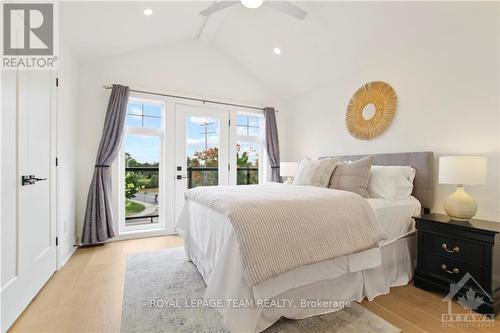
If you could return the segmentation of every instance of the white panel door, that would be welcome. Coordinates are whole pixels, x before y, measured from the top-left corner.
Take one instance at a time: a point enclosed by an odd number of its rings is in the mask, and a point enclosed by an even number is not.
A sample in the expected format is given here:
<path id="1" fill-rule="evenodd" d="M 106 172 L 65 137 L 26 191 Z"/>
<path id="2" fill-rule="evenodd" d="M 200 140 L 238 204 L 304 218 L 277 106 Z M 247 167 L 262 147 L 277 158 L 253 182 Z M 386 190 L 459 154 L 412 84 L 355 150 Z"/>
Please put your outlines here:
<path id="1" fill-rule="evenodd" d="M 199 186 L 229 185 L 229 111 L 225 110 L 188 105 L 176 104 L 176 150 L 175 218 L 176 222 L 184 203 L 184 193 L 187 189 Z"/>
<path id="2" fill-rule="evenodd" d="M 2 160 L 1 207 L 2 267 L 1 282 L 1 332 L 6 331 L 56 270 L 55 184 L 54 137 L 50 134 L 54 123 L 54 84 L 55 76 L 50 71 L 31 71 L 11 72 L 4 71 L 2 75 L 2 98 L 1 125 L 2 137 L 1 154 Z"/>

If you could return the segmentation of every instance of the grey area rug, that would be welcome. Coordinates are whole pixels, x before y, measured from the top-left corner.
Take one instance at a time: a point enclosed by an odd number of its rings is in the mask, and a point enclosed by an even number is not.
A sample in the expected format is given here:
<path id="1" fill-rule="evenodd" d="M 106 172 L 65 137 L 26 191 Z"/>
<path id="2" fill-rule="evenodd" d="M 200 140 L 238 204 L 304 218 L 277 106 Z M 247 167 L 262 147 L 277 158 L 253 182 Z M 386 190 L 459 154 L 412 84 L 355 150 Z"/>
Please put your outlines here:
<path id="1" fill-rule="evenodd" d="M 189 300 L 202 299 L 206 285 L 193 263 L 185 261 L 184 248 L 173 248 L 159 251 L 133 254 L 128 256 L 127 268 L 125 281 L 121 328 L 121 332 L 178 332 L 182 333 L 201 332 L 229 332 L 223 324 L 221 315 L 214 309 L 209 307 L 195 308 L 180 307 L 185 303 L 163 303 L 169 300 Z M 352 332 L 400 332 L 400 330 L 353 301 L 352 306 L 343 310 L 319 316 L 298 320 L 282 319 L 266 330 L 265 333 L 289 332 L 339 332 L 343 333 Z M 181 305 L 174 308 L 170 305 Z"/>

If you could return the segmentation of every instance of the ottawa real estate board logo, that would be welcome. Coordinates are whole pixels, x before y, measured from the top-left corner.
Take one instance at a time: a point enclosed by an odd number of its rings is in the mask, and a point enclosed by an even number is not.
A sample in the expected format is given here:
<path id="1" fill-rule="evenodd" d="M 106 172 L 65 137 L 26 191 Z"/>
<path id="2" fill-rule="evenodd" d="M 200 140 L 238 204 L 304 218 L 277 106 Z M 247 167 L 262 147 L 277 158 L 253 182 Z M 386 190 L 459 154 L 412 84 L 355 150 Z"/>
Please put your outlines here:
<path id="1" fill-rule="evenodd" d="M 56 43 L 54 24 L 54 3 L 3 3 L 3 36 L 2 69 L 55 69 L 57 61 L 55 41 Z"/>
<path id="2" fill-rule="evenodd" d="M 441 317 L 441 322 L 443 327 L 454 327 L 475 328 L 486 327 L 491 328 L 495 326 L 495 315 L 492 309 L 492 313 L 476 313 L 477 310 L 487 302 L 491 304 L 494 300 L 471 275 L 468 271 L 457 283 L 451 283 L 450 286 L 449 292 L 442 301 L 448 302 L 448 309 L 447 313 L 443 313 Z M 458 302 L 464 309 L 468 309 L 470 312 L 454 312 L 452 308 L 453 298 L 457 298 Z M 460 292 L 461 290 L 465 290 L 465 292 Z"/>

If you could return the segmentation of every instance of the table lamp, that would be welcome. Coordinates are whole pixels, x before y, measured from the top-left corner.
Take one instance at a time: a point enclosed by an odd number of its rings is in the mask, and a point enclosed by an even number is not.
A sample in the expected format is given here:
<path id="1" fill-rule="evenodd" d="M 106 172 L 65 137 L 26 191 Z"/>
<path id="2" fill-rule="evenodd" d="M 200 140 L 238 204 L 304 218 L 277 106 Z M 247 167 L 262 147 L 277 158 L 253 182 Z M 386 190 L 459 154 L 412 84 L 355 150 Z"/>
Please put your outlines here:
<path id="1" fill-rule="evenodd" d="M 297 173 L 298 167 L 298 163 L 296 162 L 281 162 L 280 165 L 280 176 L 283 177 L 288 177 L 286 181 L 284 182 L 287 184 L 292 184 L 293 179 L 291 178 L 294 177 Z"/>
<path id="2" fill-rule="evenodd" d="M 456 220 L 468 221 L 477 213 L 477 202 L 464 190 L 464 185 L 486 185 L 487 161 L 486 157 L 476 156 L 444 156 L 439 158 L 439 184 L 452 184 L 457 185 L 456 191 L 449 196 L 445 201 L 444 205 L 444 209 L 448 216 Z"/>

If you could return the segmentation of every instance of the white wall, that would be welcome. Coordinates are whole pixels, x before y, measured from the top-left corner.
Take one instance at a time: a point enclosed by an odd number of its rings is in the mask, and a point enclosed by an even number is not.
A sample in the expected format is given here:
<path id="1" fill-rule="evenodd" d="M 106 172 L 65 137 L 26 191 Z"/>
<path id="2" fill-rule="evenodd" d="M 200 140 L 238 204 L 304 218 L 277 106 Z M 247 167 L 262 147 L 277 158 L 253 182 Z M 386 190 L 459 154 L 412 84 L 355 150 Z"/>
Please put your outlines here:
<path id="1" fill-rule="evenodd" d="M 255 105 L 280 105 L 273 93 L 266 89 L 264 84 L 210 46 L 197 41 L 189 41 L 172 44 L 168 46 L 147 49 L 130 54 L 88 62 L 80 66 L 80 83 L 78 129 L 78 158 L 77 162 L 78 172 L 78 202 L 77 206 L 78 232 L 80 238 L 88 188 L 91 180 L 96 153 L 100 138 L 108 99 L 109 91 L 102 88 L 104 84 L 118 83 L 138 89 L 230 101 Z"/>
<path id="2" fill-rule="evenodd" d="M 478 217 L 500 220 L 499 203 L 499 28 L 499 11 L 491 4 L 476 7 L 450 5 L 449 10 L 433 11 L 432 4 L 428 6 L 429 14 L 425 14 L 426 8 L 420 8 L 417 14 L 422 15 L 421 26 L 412 26 L 412 35 L 410 40 L 402 33 L 399 39 L 379 37 L 382 36 L 398 36 L 394 31 L 408 29 L 405 20 L 394 21 L 392 17 L 376 17 L 385 25 L 377 25 L 378 48 L 365 50 L 366 64 L 359 66 L 359 59 L 353 58 L 350 73 L 342 75 L 332 74 L 329 81 L 307 93 L 288 101 L 286 105 L 287 121 L 286 160 L 298 160 L 306 156 L 341 154 L 424 151 L 434 151 L 437 156 L 449 154 L 475 154 L 488 156 L 488 185 L 483 187 L 470 187 L 466 189 L 477 199 L 479 206 Z M 398 96 L 398 110 L 392 126 L 381 136 L 371 141 L 360 141 L 350 136 L 345 127 L 345 110 L 352 95 L 362 84 L 374 80 L 382 80 L 392 85 Z M 453 186 L 436 185 L 435 211 L 441 211 L 444 198 L 453 190 Z M 356 28 L 368 34 L 375 29 L 362 21 L 356 21 Z M 339 53 L 343 50 L 339 44 Z M 356 42 L 349 39 L 349 44 Z"/>
<path id="3" fill-rule="evenodd" d="M 59 164 L 57 171 L 58 197 L 57 213 L 58 217 L 59 251 L 59 264 L 64 264 L 73 252 L 76 239 L 76 179 L 77 175 L 76 170 L 76 158 L 77 154 L 76 145 L 76 131 L 77 127 L 76 118 L 78 110 L 78 63 L 72 51 L 61 44 L 58 73 L 59 85 L 57 92 L 57 153 Z"/>

